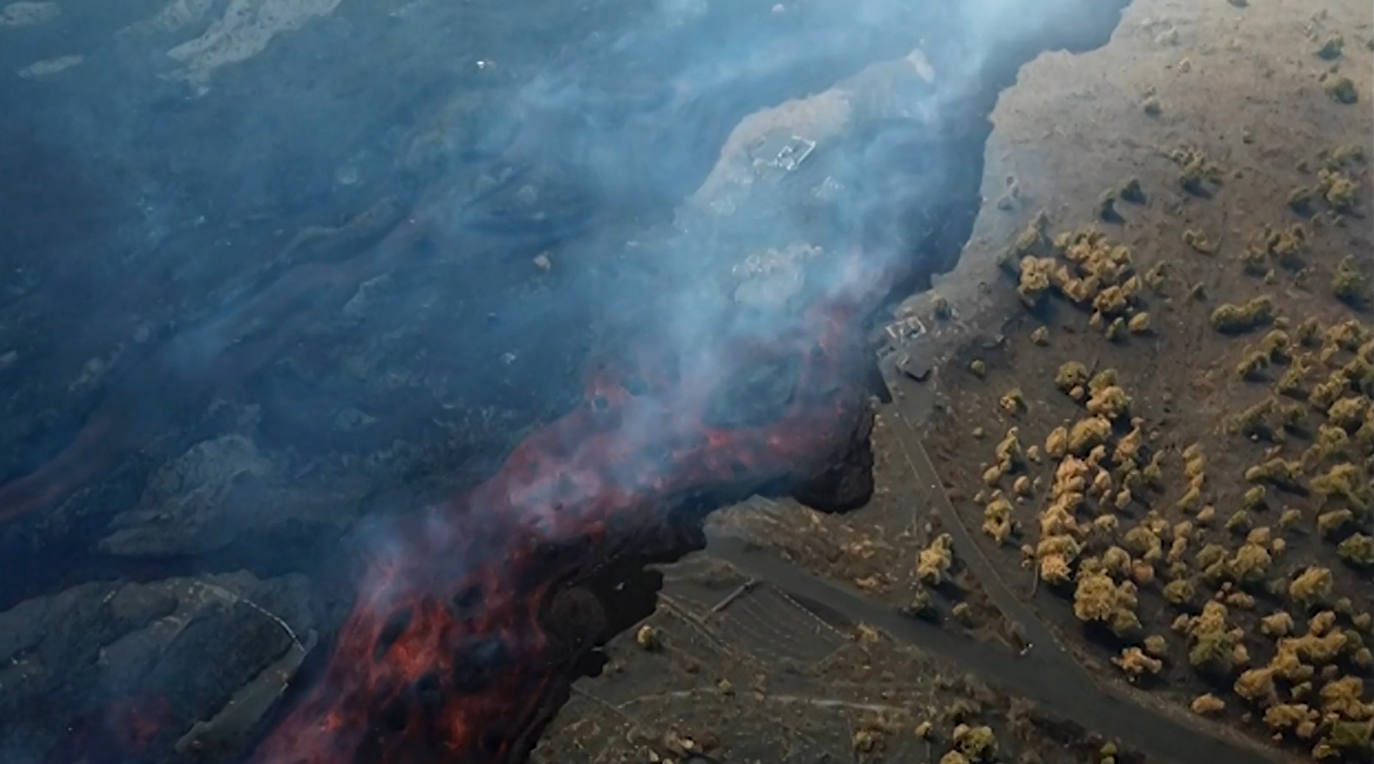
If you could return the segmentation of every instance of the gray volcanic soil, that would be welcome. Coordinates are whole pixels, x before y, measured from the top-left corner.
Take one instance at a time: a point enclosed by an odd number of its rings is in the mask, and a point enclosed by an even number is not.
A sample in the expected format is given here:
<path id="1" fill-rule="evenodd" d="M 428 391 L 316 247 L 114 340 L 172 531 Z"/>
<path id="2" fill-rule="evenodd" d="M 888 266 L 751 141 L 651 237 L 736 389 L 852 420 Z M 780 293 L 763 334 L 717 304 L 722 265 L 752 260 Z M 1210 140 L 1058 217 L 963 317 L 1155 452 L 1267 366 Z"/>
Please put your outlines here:
<path id="1" fill-rule="evenodd" d="M 992 54 L 955 9 L 882 2 L 843 5 L 668 2 L 651 6 L 474 3 L 205 0 L 201 2 L 12 4 L 0 16 L 0 64 L 8 98 L 26 108 L 0 125 L 6 227 L 0 233 L 7 282 L 0 305 L 0 381 L 10 393 L 0 413 L 0 555 L 9 567 L 0 587 L 0 708 L 19 731 L 0 753 L 71 759 L 112 736 L 147 760 L 233 758 L 259 731 L 254 726 L 304 660 L 306 682 L 350 603 L 355 561 L 378 530 L 373 520 L 449 496 L 488 475 L 522 434 L 580 401 L 588 369 L 632 340 L 677 326 L 668 309 L 685 284 L 726 282 L 745 254 L 806 243 L 832 250 L 859 245 L 902 255 L 899 297 L 951 265 L 974 222 L 989 113 L 1022 64 L 1046 48 L 1088 49 L 1108 39 L 1119 3 L 1053 2 L 1056 24 L 1010 29 Z M 775 742 L 805 760 L 864 746 L 857 731 L 905 729 L 963 695 L 1009 724 L 1031 713 L 999 691 L 937 678 L 954 669 L 860 632 L 860 662 L 847 655 L 850 625 L 841 617 L 792 647 L 754 646 L 831 667 L 769 693 L 812 711 Z M 794 169 L 754 175 L 797 132 L 817 142 Z M 1029 725 L 1023 749 L 1052 755 L 1068 734 Z M 931 744 L 894 738 L 864 757 L 930 755 Z M 849 677 L 829 703 L 812 703 L 829 670 Z M 542 751 L 577 732 L 576 700 Z M 882 578 L 905 548 L 844 579 Z M 868 548 L 896 545 L 910 512 L 879 522 L 896 524 Z M 126 740 L 130 715 L 157 721 L 145 739 Z M 738 752 L 766 759 L 780 749 L 762 737 Z M 865 716 L 837 735 L 832 708 Z M 638 689 L 659 675 L 627 658 Z M 755 667 L 740 661 L 731 680 L 741 693 Z M 784 608 L 781 617 L 813 623 L 815 611 Z M 971 669 L 993 674 L 1011 652 Z M 841 655 L 826 665 L 815 644 Z M 888 602 L 903 597 L 877 581 Z"/>
<path id="2" fill-rule="evenodd" d="M 1276 699 L 1248 701 L 1234 690 L 1240 671 L 1267 666 L 1277 641 L 1258 632 L 1259 617 L 1287 610 L 1301 635 L 1316 612 L 1329 609 L 1349 636 L 1344 656 L 1323 673 L 1360 679 L 1367 704 L 1370 666 L 1353 655 L 1370 638 L 1368 568 L 1344 562 L 1335 552 L 1338 541 L 1369 530 L 1367 511 L 1332 534 L 1317 531 L 1318 515 L 1358 505 L 1274 487 L 1242 524 L 1226 525 L 1255 484 L 1244 477 L 1246 469 L 1274 455 L 1296 460 L 1311 445 L 1324 411 L 1312 405 L 1301 425 L 1275 441 L 1235 433 L 1232 418 L 1273 394 L 1286 366 L 1276 363 L 1249 380 L 1235 369 L 1271 327 L 1237 336 L 1215 332 L 1208 322 L 1214 308 L 1267 294 L 1291 330 L 1310 316 L 1328 328 L 1350 321 L 1369 330 L 1368 305 L 1337 300 L 1330 286 L 1343 261 L 1372 274 L 1368 162 L 1337 162 L 1354 183 L 1354 199 L 1339 208 L 1322 198 L 1303 211 L 1287 204 L 1294 188 L 1318 186 L 1342 146 L 1372 152 L 1369 72 L 1374 19 L 1364 3 L 1199 3 L 1141 0 L 1129 6 L 1109 45 L 1084 54 L 1049 53 L 1023 67 L 1017 85 L 1004 91 L 992 117 L 978 221 L 956 268 L 894 312 L 891 368 L 897 402 L 880 410 L 874 441 L 878 476 L 875 500 L 842 517 L 750 503 L 723 513 L 735 535 L 878 600 L 902 605 L 926 589 L 943 627 L 983 639 L 991 650 L 1038 630 L 1094 675 L 1098 685 L 1211 735 L 1248 735 L 1272 757 L 1310 757 L 1329 720 L 1309 739 L 1287 731 L 1276 748 L 1263 718 L 1267 704 L 1308 702 L 1296 682 L 1280 682 Z M 1166 486 L 1119 512 L 1122 533 L 1160 517 L 1197 526 L 1183 559 L 1199 592 L 1180 606 L 1163 600 L 1166 566 L 1139 587 L 1139 634 L 1120 640 L 1074 617 L 1072 587 L 1036 586 L 1021 544 L 1034 546 L 1055 463 L 1029 468 L 1041 486 L 1013 504 L 1017 535 L 1000 546 L 981 530 L 990 489 L 983 477 L 997 442 L 1014 426 L 1025 444 L 1043 448 L 1050 429 L 1084 417 L 1082 408 L 1054 386 L 1055 372 L 1067 361 L 1116 370 L 1154 447 L 1168 450 Z M 1094 227 L 1130 249 L 1137 274 L 1162 266 L 1168 277 L 1144 293 L 1136 310 L 1150 313 L 1152 330 L 1112 342 L 1084 311 L 1056 295 L 1031 312 L 1016 295 L 1016 280 L 997 265 L 1041 209 L 1048 214 L 1050 235 Z M 1250 661 L 1222 677 L 1204 677 L 1189 664 L 1189 638 L 1170 629 L 1179 615 L 1193 615 L 1209 600 L 1225 601 L 1250 653 Z M 1196 553 L 1211 543 L 1231 554 L 1253 533 L 1273 535 L 1273 561 L 1263 581 L 1243 587 L 1203 576 Z M 944 530 L 955 535 L 954 585 L 931 592 L 915 580 L 920 551 Z M 1208 456 L 1206 502 L 1214 507 L 1214 519 L 1174 505 L 1186 488 L 1179 451 L 1199 442 Z M 1165 638 L 1160 674 L 1134 682 L 1110 660 L 1151 633 Z M 927 421 L 926 440 L 939 490 L 911 477 L 902 421 Z M 1310 565 L 1331 570 L 1333 591 L 1309 609 L 1291 601 L 1287 585 Z M 1184 169 L 1171 153 L 1196 148 L 1222 170 L 1202 195 L 1183 186 Z M 1291 231 L 1298 223 L 1307 235 L 1296 267 L 1282 265 L 1264 246 L 1264 228 Z M 1323 87 L 1330 74 L 1350 76 L 1358 101 L 1346 104 Z M 1188 710 L 1193 699 L 1211 691 L 1227 705 L 1205 716 Z M 1217 249 L 1205 254 L 1187 244 L 1185 231 L 1204 232 Z M 1099 205 L 1103 191 L 1117 192 L 1117 218 L 1102 219 Z M 1144 188 L 1144 203 L 1124 201 L 1119 192 L 1132 177 Z M 1007 412 L 998 399 L 1019 388 L 1026 407 Z M 1084 554 L 1100 554 L 1105 543 L 1131 546 L 1116 534 Z M 1318 55 L 1337 36 L 1344 42 L 1338 55 Z M 950 612 L 959 603 L 972 606 L 966 623 Z M 1013 606 L 999 611 L 998 588 L 1010 593 Z M 915 321 L 928 331 L 917 337 L 901 337 Z M 968 370 L 975 358 L 987 365 L 983 379 Z M 1032 341 L 1031 332 L 1046 327 L 1048 343 Z M 1295 525 L 1278 522 L 1289 509 L 1297 512 Z M 1262 267 L 1244 262 L 1258 248 Z M 1307 382 L 1324 380 L 1325 370 L 1313 370 Z M 1033 656 L 1046 642 L 1036 635 Z"/>

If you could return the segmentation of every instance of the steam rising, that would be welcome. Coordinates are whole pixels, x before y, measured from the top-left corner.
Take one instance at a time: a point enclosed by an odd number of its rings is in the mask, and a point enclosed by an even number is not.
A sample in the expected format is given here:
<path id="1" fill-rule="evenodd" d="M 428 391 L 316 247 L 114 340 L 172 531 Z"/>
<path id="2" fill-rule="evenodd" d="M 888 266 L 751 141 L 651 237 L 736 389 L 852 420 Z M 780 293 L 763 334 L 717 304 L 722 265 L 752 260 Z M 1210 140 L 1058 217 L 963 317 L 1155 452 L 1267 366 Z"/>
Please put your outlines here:
<path id="1" fill-rule="evenodd" d="M 216 67 L 194 66 L 194 77 L 151 77 L 137 45 L 192 51 L 176 29 L 134 26 L 96 50 L 68 87 L 90 101 L 69 120 L 50 93 L 37 94 L 39 131 L 9 130 L 4 163 L 37 153 L 89 158 L 88 187 L 68 201 L 88 205 L 89 230 L 44 243 L 34 225 L 6 234 L 9 252 L 58 248 L 57 256 L 15 265 L 41 283 L 2 308 L 61 307 L 63 294 L 86 294 L 85 317 L 40 321 L 69 344 L 31 362 L 30 373 L 61 377 L 90 355 L 103 359 L 98 376 L 63 408 L 83 410 L 84 437 L 34 436 L 32 422 L 15 430 L 0 492 L 0 519 L 45 513 L 135 449 L 201 440 L 207 406 L 225 398 L 261 408 L 264 447 L 279 454 L 351 449 L 348 438 L 321 425 L 343 410 L 370 409 L 403 441 L 470 437 L 475 444 L 429 474 L 425 500 L 472 479 L 443 479 L 491 441 L 430 423 L 454 410 L 488 422 L 492 434 L 572 413 L 538 442 L 549 453 L 578 453 L 585 440 L 605 440 L 622 461 L 602 471 L 575 464 L 584 484 L 497 476 L 473 497 L 538 516 L 500 518 L 547 540 L 587 530 L 559 519 L 564 503 L 636 505 L 625 497 L 729 474 L 701 444 L 663 446 L 664 436 L 696 437 L 683 412 L 700 413 L 707 433 L 745 431 L 733 448 L 776 472 L 810 452 L 799 441 L 824 435 L 835 413 L 804 407 L 798 385 L 816 384 L 847 397 L 834 410 L 851 411 L 862 400 L 860 335 L 870 314 L 891 294 L 947 263 L 976 206 L 987 112 L 1020 63 L 1041 48 L 1101 42 L 1121 3 L 1063 0 L 802 1 L 784 4 L 688 0 L 534 9 L 420 1 L 397 6 L 384 21 L 359 7 L 319 0 L 297 24 L 282 24 L 243 57 L 224 34 L 215 38 Z M 418 537 L 365 521 L 354 534 L 385 576 L 366 580 L 352 640 L 406 596 L 477 574 L 498 603 L 500 559 L 418 560 L 418 556 L 483 550 L 444 506 L 418 514 Z M 227 538 L 274 539 L 256 506 L 230 506 L 216 519 Z M 122 255 L 85 272 L 69 264 L 98 242 Z M 266 232 L 327 226 L 332 248 Z M 170 155 L 199 141 L 170 131 L 220 126 L 196 155 Z M 842 375 L 805 354 L 816 344 L 847 364 Z M 314 68 L 337 99 L 314 97 L 309 75 L 290 67 Z M 560 506 L 498 490 L 534 484 Z M 612 426 L 585 409 L 604 397 L 617 415 Z M 290 4 L 233 0 L 261 15 Z M 642 386 L 653 404 L 616 408 Z M 398 71 L 384 78 L 366 67 L 369 54 Z M 447 33 L 466 31 L 469 48 L 452 48 Z M 116 83 L 111 72 L 127 70 L 146 79 Z M 101 527 L 77 532 L 83 543 L 104 537 Z M 540 644 L 539 634 L 521 633 L 513 644 Z M 312 112 L 293 102 L 298 92 L 320 107 Z M 5 199 L 21 218 L 26 200 Z"/>

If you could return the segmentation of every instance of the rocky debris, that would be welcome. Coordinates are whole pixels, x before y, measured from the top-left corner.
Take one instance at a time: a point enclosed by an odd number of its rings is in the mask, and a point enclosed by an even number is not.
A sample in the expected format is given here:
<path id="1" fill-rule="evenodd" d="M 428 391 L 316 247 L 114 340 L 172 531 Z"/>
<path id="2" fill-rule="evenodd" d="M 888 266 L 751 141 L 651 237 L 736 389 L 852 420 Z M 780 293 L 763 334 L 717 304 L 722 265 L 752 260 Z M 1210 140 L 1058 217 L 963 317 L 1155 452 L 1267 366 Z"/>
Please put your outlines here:
<path id="1" fill-rule="evenodd" d="M 18 70 L 17 75 L 24 79 L 39 79 L 48 77 L 78 66 L 84 62 L 84 56 L 73 54 L 37 61 Z"/>
<path id="2" fill-rule="evenodd" d="M 250 517 L 259 511 L 273 472 L 273 464 L 260 453 L 252 441 L 240 435 L 227 435 L 195 444 L 180 457 L 157 470 L 150 479 L 136 507 L 115 517 L 110 525 L 116 530 L 100 542 L 101 550 L 112 554 L 161 556 L 204 553 L 226 545 L 236 537 L 235 528 L 254 524 Z"/>
<path id="3" fill-rule="evenodd" d="M 47 23 L 57 18 L 61 12 L 59 4 L 55 2 L 44 2 L 23 1 L 11 3 L 0 9 L 0 28 L 9 27 L 22 27 L 38 25 Z"/>
<path id="4" fill-rule="evenodd" d="M 383 274 L 367 280 L 360 284 L 353 296 L 345 303 L 341 312 L 350 319 L 363 319 L 375 305 L 378 292 L 383 291 L 389 286 L 393 280 L 390 274 Z"/>
<path id="5" fill-rule="evenodd" d="M 873 474 L 874 457 L 871 440 L 874 418 L 872 409 L 864 409 L 853 421 L 848 437 L 839 442 L 824 463 L 825 467 L 819 472 L 804 479 L 792 492 L 793 497 L 805 505 L 823 511 L 848 511 L 863 505 L 871 498 L 874 489 Z"/>
<path id="6" fill-rule="evenodd" d="M 202 34 L 167 51 L 168 56 L 184 65 L 183 78 L 198 84 L 207 84 L 213 72 L 222 66 L 242 62 L 262 52 L 277 35 L 299 29 L 314 18 L 329 15 L 339 6 L 340 0 L 231 0 L 222 17 L 211 24 Z"/>
<path id="7" fill-rule="evenodd" d="M 205 760 L 223 760 L 243 749 L 247 732 L 275 701 L 315 640 L 307 580 L 298 574 L 263 581 L 241 572 L 139 583 L 113 581 L 85 583 L 53 595 L 28 600 L 0 614 L 0 718 L 5 718 L 7 732 L 0 744 L 0 759 L 7 761 L 78 761 L 91 754 L 131 761 L 145 751 L 170 751 L 179 739 L 184 750 L 198 750 Z"/>
<path id="8" fill-rule="evenodd" d="M 772 309 L 779 308 L 795 298 L 801 292 L 805 279 L 805 264 L 822 255 L 821 248 L 798 242 L 794 242 L 780 250 L 771 248 L 761 252 L 751 254 L 733 268 L 733 275 L 740 280 L 734 291 L 734 300 L 740 304 L 762 309 Z"/>

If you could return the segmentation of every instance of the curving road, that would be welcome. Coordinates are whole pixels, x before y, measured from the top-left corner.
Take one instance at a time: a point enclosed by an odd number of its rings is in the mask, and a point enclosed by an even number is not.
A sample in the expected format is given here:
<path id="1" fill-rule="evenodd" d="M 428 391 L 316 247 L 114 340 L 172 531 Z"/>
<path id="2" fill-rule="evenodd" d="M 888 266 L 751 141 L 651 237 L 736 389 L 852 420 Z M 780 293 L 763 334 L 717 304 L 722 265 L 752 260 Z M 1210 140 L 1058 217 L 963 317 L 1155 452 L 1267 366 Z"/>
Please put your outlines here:
<path id="1" fill-rule="evenodd" d="M 718 536 L 711 538 L 708 552 L 754 578 L 768 583 L 825 619 L 866 624 L 973 673 L 994 687 L 1039 703 L 1048 713 L 1063 717 L 1145 754 L 1152 761 L 1206 764 L 1254 764 L 1258 762 L 1286 762 L 1290 759 L 1246 740 L 1217 735 L 1107 689 L 1090 679 L 1080 666 L 1067 666 L 1047 651 L 1018 656 L 943 630 L 937 625 L 905 616 L 885 605 L 871 601 L 844 586 L 820 578 L 801 567 L 754 548 L 742 539 Z"/>
<path id="2" fill-rule="evenodd" d="M 912 479 L 903 487 L 912 502 L 922 501 L 939 513 L 944 529 L 951 534 L 958 555 L 980 582 L 992 602 L 1035 648 L 1020 656 L 974 642 L 932 624 L 906 616 L 847 587 L 825 579 L 733 536 L 711 536 L 708 553 L 777 588 L 823 617 L 867 624 L 976 674 L 992 685 L 1039 703 L 1046 710 L 1122 743 L 1155 761 L 1204 764 L 1245 764 L 1298 761 L 1293 757 L 1115 681 L 1100 680 L 1076 660 L 1052 627 L 1003 579 L 952 505 L 916 429 L 928 400 L 919 394 L 898 397 L 886 412 Z"/>

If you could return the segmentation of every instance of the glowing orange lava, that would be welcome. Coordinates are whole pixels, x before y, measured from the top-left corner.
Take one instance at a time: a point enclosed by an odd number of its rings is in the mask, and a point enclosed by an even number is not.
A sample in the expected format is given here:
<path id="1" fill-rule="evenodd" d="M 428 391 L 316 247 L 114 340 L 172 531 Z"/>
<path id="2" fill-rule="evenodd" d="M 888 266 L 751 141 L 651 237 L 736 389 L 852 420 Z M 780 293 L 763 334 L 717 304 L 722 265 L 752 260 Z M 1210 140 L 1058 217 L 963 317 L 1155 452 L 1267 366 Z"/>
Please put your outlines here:
<path id="1" fill-rule="evenodd" d="M 541 625 L 540 616 L 556 592 L 593 561 L 607 536 L 660 525 L 676 499 L 731 488 L 813 477 L 868 404 L 858 383 L 862 295 L 849 293 L 821 300 L 778 336 L 766 338 L 774 352 L 799 358 L 800 373 L 778 416 L 759 426 L 727 427 L 708 423 L 708 406 L 729 391 L 719 389 L 731 370 L 713 364 L 696 373 L 688 363 L 676 378 L 654 367 L 638 370 L 648 377 L 647 388 L 633 395 L 607 372 L 593 376 L 583 405 L 519 443 L 496 474 L 465 498 L 422 512 L 371 566 L 324 675 L 260 746 L 254 760 L 274 764 L 332 764 L 336 762 L 495 762 L 523 756 L 516 748 L 545 697 L 566 673 L 565 658 Z M 722 354 L 740 368 L 758 362 L 755 346 Z"/>

